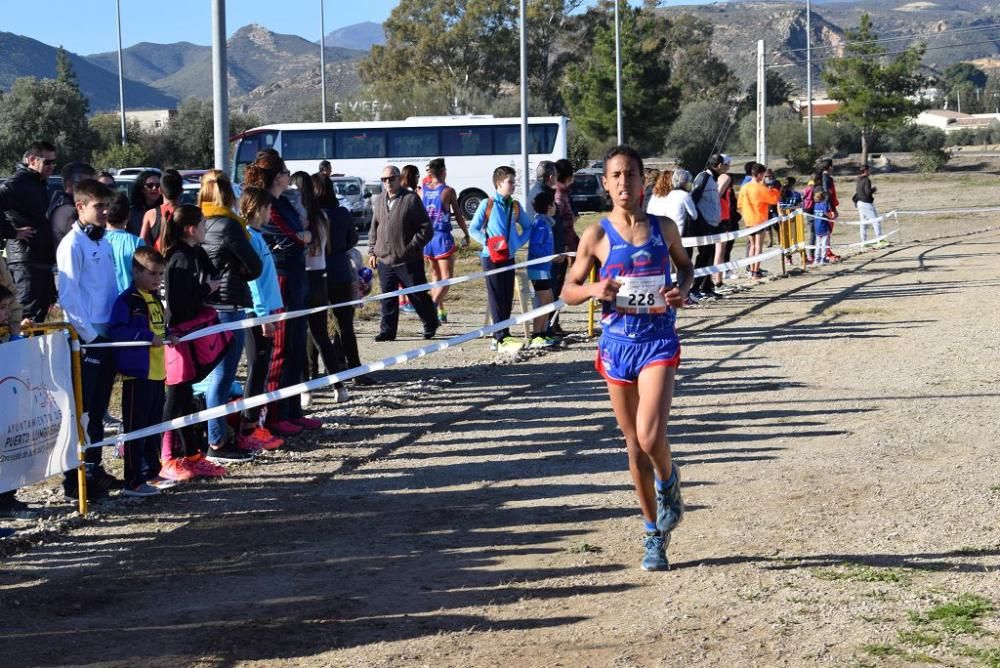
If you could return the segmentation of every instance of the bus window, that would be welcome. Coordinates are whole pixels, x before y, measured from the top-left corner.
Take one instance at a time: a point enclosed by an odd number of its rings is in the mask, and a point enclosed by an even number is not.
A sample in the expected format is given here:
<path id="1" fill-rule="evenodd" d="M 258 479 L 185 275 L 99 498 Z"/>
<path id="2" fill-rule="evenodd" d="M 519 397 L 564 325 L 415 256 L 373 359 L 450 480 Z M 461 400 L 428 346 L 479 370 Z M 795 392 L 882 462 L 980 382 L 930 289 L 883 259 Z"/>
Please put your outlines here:
<path id="1" fill-rule="evenodd" d="M 434 128 L 402 128 L 388 131 L 388 145 L 389 157 L 396 158 L 435 155 L 440 153 L 438 143 L 438 130 Z"/>
<path id="2" fill-rule="evenodd" d="M 521 153 L 520 131 L 520 126 L 513 125 L 507 126 L 493 126 L 494 144 L 494 153 L 498 155 L 515 155 Z"/>
<path id="3" fill-rule="evenodd" d="M 451 128 L 445 127 L 440 130 L 441 156 L 455 156 L 488 155 L 493 153 L 492 131 L 490 127 Z"/>
<path id="4" fill-rule="evenodd" d="M 316 130 L 284 130 L 281 136 L 281 155 L 284 160 L 321 160 L 330 158 L 334 155 L 333 136 L 332 131 Z"/>
<path id="5" fill-rule="evenodd" d="M 529 152 L 539 154 L 551 153 L 553 151 L 558 130 L 558 125 L 554 124 L 529 125 Z"/>
<path id="6" fill-rule="evenodd" d="M 334 160 L 366 158 L 385 158 L 387 153 L 386 148 L 386 132 L 382 130 L 341 130 L 336 133 L 336 150 Z"/>
<path id="7" fill-rule="evenodd" d="M 266 131 L 247 135 L 242 138 L 239 143 L 235 161 L 235 172 L 234 183 L 241 183 L 243 179 L 246 166 L 253 163 L 258 152 L 263 149 L 273 147 L 277 138 L 277 131 Z"/>

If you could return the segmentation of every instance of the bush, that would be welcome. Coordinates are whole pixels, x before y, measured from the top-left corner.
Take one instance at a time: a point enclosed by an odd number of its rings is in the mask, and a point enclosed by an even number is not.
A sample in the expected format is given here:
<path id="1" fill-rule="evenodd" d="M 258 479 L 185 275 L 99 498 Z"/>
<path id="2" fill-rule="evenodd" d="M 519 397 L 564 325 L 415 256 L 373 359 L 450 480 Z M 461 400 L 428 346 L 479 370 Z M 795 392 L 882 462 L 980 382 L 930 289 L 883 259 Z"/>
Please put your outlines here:
<path id="1" fill-rule="evenodd" d="M 965 129 L 947 135 L 946 140 L 946 145 L 951 146 L 970 146 L 979 143 L 977 140 L 977 132 L 969 129 Z"/>
<path id="2" fill-rule="evenodd" d="M 916 168 L 923 173 L 931 173 L 939 171 L 951 158 L 951 153 L 940 148 L 924 148 L 914 152 L 914 160 Z"/>
<path id="3" fill-rule="evenodd" d="M 576 130 L 575 126 L 571 125 L 568 132 L 567 145 L 567 157 L 576 169 L 587 167 L 590 155 L 590 149 L 586 138 Z"/>

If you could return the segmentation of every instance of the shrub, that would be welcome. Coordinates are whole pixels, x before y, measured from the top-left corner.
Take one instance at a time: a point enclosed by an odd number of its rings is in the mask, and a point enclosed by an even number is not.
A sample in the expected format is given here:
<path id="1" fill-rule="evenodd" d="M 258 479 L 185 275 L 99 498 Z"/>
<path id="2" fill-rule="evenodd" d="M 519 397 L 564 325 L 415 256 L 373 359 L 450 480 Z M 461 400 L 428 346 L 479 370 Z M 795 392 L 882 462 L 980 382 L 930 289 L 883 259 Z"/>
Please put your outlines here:
<path id="1" fill-rule="evenodd" d="M 940 148 L 924 148 L 915 151 L 913 155 L 916 168 L 923 173 L 932 173 L 940 170 L 951 158 L 951 153 Z"/>

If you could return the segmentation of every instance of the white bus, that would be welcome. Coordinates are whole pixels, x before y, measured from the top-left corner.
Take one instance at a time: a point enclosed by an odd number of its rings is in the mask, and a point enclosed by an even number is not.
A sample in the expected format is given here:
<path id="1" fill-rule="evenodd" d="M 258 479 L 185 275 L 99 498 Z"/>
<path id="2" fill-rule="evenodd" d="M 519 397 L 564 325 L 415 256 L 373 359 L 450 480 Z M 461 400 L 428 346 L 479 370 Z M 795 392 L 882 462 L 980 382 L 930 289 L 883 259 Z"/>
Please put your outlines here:
<path id="1" fill-rule="evenodd" d="M 463 210 L 470 219 L 481 201 L 493 192 L 492 173 L 499 165 L 508 165 L 517 169 L 519 184 L 524 175 L 520 174 L 520 119 L 485 116 L 449 116 L 445 117 L 414 117 L 399 121 L 277 124 L 251 129 L 233 138 L 236 143 L 232 172 L 234 184 L 242 182 L 246 166 L 252 163 L 259 149 L 274 148 L 279 152 L 290 171 L 316 172 L 320 160 L 330 160 L 334 173 L 361 177 L 366 181 L 377 181 L 387 163 L 401 168 L 407 164 L 414 164 L 420 169 L 422 178 L 427 163 L 434 158 L 445 158 L 448 171 L 448 182 L 458 193 Z M 553 161 L 567 157 L 567 119 L 563 117 L 530 117 L 529 122 L 529 168 L 532 181 L 537 163 L 545 159 Z"/>

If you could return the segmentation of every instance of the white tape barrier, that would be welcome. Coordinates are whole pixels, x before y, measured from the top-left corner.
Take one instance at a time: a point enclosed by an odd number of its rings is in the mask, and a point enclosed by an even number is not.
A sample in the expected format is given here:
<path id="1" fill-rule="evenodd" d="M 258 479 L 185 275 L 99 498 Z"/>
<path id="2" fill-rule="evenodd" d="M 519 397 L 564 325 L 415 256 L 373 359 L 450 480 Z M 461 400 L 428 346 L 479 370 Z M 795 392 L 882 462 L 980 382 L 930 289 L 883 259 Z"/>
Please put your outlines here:
<path id="1" fill-rule="evenodd" d="M 870 246 L 878 243 L 887 239 L 891 236 L 901 233 L 901 230 L 898 228 L 889 232 L 863 242 L 828 244 L 827 248 L 852 248 Z M 809 250 L 816 250 L 816 245 L 800 244 L 800 247 Z"/>
<path id="2" fill-rule="evenodd" d="M 552 303 L 497 323 L 368 364 L 263 394 L 229 403 L 128 433 L 107 438 L 97 443 L 87 443 L 86 448 L 96 448 L 161 434 L 167 431 L 186 427 L 248 409 L 262 406 L 275 401 L 291 398 L 308 391 L 315 391 L 352 378 L 400 364 L 474 340 L 534 319 L 552 312 L 566 305 L 560 298 Z"/>
<path id="3" fill-rule="evenodd" d="M 781 222 L 793 219 L 797 213 L 793 213 L 776 217 L 768 220 L 753 227 L 730 232 L 698 237 L 682 237 L 682 245 L 685 247 L 695 247 L 747 237 L 760 232 Z"/>
<path id="4" fill-rule="evenodd" d="M 872 226 L 878 223 L 884 222 L 887 218 L 895 216 L 900 212 L 894 211 L 890 211 L 890 212 L 871 219 L 855 221 L 843 221 L 839 219 L 834 220 L 835 225 L 869 226 Z M 816 219 L 816 216 L 807 212 L 803 211 L 803 215 L 812 219 Z"/>
<path id="5" fill-rule="evenodd" d="M 243 319 L 238 321 L 210 326 L 180 337 L 179 341 L 184 342 L 226 331 L 233 331 L 288 320 L 343 307 L 360 305 L 428 290 L 434 288 L 454 285 L 509 271 L 549 262 L 562 255 L 574 257 L 576 252 L 568 252 L 534 259 L 495 269 L 413 286 L 336 304 L 265 316 Z M 83 344 L 85 348 L 150 347 L 150 343 L 146 341 L 127 341 L 90 344 Z"/>
<path id="6" fill-rule="evenodd" d="M 1000 207 L 983 207 L 981 208 L 954 208 L 919 210 L 899 210 L 897 213 L 909 215 L 932 215 L 958 213 L 981 213 L 1000 212 Z"/>

